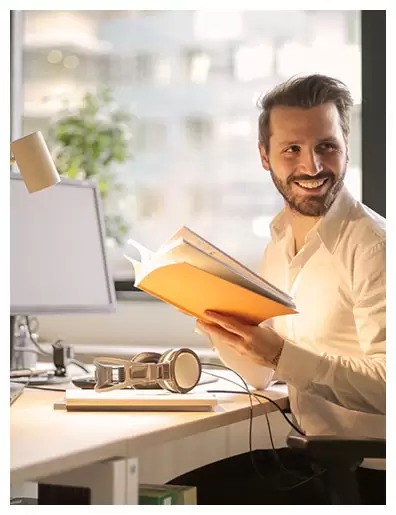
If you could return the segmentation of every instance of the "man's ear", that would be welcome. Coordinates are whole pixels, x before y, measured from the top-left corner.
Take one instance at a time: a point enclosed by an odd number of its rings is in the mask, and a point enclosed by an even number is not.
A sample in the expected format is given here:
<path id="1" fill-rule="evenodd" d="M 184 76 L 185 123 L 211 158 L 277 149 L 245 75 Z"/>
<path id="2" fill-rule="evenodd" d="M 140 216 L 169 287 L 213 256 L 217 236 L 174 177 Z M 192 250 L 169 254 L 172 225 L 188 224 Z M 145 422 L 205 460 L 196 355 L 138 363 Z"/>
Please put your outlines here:
<path id="1" fill-rule="evenodd" d="M 258 146 L 259 151 L 263 168 L 268 171 L 270 170 L 270 165 L 268 156 L 266 151 L 261 143 L 259 143 Z"/>

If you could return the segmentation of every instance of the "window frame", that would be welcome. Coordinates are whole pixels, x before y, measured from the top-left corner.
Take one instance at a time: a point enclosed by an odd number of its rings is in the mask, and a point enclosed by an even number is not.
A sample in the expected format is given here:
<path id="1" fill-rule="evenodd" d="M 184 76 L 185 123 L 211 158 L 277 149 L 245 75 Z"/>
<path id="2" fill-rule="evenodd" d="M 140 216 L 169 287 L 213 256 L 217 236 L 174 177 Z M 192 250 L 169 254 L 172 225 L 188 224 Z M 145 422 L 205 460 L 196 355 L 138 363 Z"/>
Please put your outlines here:
<path id="1" fill-rule="evenodd" d="M 361 135 L 362 147 L 362 202 L 382 216 L 386 217 L 386 10 L 362 10 L 361 15 L 362 79 L 362 102 L 361 123 L 362 131 Z"/>

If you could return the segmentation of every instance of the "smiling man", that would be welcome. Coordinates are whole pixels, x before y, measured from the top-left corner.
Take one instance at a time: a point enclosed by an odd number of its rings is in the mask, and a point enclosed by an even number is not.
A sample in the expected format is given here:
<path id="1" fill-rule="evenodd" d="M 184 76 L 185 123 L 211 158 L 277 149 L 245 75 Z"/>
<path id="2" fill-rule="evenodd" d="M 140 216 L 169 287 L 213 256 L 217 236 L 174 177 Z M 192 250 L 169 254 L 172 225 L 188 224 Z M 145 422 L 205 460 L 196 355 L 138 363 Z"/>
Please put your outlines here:
<path id="1" fill-rule="evenodd" d="M 299 314 L 276 317 L 257 326 L 248 325 L 235 318 L 219 313 L 209 313 L 212 323 L 197 322 L 197 328 L 208 335 L 224 363 L 241 374 L 249 384 L 265 388 L 269 367 L 288 385 L 291 410 L 296 421 L 306 434 L 331 434 L 354 437 L 385 437 L 385 373 L 385 220 L 353 198 L 343 184 L 348 162 L 349 119 L 353 103 L 347 87 L 338 80 L 321 75 L 293 78 L 277 86 L 261 99 L 259 122 L 259 150 L 262 163 L 284 200 L 284 207 L 271 224 L 271 239 L 265 251 L 260 270 L 262 276 L 294 297 Z M 238 456 L 206 468 L 200 487 L 203 500 L 209 491 L 208 503 L 221 505 L 203 479 L 223 477 L 223 486 L 227 485 L 235 504 L 300 503 L 326 503 L 325 498 L 315 496 L 314 481 L 305 485 L 307 497 L 301 496 L 301 489 L 277 492 L 276 483 L 270 494 L 269 483 L 260 482 L 255 476 L 247 456 Z M 363 503 L 385 504 L 385 471 L 369 469 L 380 465 L 367 462 L 357 472 Z M 261 452 L 257 458 L 265 476 L 278 466 L 271 462 L 270 453 Z M 287 448 L 279 452 L 290 467 L 296 466 Z M 249 485 L 244 492 L 235 477 Z"/>

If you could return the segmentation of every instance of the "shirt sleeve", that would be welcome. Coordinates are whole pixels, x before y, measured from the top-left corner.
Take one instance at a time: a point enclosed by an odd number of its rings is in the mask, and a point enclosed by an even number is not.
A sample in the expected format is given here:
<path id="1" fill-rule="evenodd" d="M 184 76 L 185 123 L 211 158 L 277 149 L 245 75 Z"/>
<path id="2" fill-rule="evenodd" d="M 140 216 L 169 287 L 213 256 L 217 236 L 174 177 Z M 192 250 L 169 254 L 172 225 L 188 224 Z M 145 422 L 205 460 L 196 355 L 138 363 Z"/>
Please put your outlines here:
<path id="1" fill-rule="evenodd" d="M 248 385 L 250 385 L 259 390 L 265 390 L 274 378 L 274 370 L 254 362 L 245 356 L 238 354 L 234 349 L 227 345 L 217 343 L 216 347 L 216 351 L 223 364 L 225 365 L 238 374 L 245 380 Z M 238 382 L 237 376 L 233 379 Z"/>
<path id="2" fill-rule="evenodd" d="M 325 353 L 318 355 L 297 345 L 293 341 L 286 340 L 277 368 L 277 376 L 301 391 L 317 395 L 346 408 L 365 412 L 385 414 L 386 410 L 386 284 L 385 261 L 385 240 L 363 254 L 356 264 L 354 276 L 354 315 L 358 340 L 362 353 L 362 358 L 353 358 Z M 296 367 L 295 363 L 304 363 L 304 367 Z"/>

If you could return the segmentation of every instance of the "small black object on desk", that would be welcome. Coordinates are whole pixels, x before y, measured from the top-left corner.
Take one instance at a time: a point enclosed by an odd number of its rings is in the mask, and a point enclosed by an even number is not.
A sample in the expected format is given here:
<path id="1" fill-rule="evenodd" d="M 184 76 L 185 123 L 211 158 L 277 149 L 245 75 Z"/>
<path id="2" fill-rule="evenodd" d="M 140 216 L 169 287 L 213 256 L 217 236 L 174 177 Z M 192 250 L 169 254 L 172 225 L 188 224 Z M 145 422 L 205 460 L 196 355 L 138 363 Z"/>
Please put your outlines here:
<path id="1" fill-rule="evenodd" d="M 72 383 L 77 387 L 84 389 L 93 389 L 95 386 L 96 382 L 96 378 L 93 376 L 85 376 L 87 377 L 72 378 Z"/>

